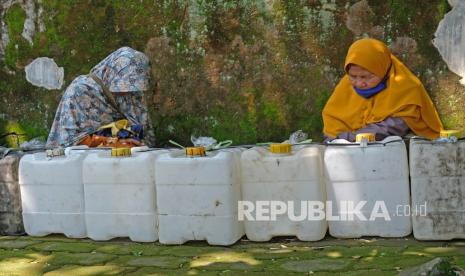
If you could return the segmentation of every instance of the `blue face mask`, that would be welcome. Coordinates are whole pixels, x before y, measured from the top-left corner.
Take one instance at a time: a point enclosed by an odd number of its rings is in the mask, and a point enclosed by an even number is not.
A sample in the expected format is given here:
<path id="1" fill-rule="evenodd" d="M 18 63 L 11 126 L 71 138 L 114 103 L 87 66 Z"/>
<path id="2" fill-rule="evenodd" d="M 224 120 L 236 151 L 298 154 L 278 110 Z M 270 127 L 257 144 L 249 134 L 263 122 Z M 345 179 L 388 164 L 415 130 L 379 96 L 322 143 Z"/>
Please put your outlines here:
<path id="1" fill-rule="evenodd" d="M 385 78 L 376 86 L 372 88 L 368 89 L 360 89 L 354 86 L 353 87 L 356 92 L 361 96 L 367 99 L 376 94 L 380 92 L 386 88 L 386 86 L 387 78 Z"/>

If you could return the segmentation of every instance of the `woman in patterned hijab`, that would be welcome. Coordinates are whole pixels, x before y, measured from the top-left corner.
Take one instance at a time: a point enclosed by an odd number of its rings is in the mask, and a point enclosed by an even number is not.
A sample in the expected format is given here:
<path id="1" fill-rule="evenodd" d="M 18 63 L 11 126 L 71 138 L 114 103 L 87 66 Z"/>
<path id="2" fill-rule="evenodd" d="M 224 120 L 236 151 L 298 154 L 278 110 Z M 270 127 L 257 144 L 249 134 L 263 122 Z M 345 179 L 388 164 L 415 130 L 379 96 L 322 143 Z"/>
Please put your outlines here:
<path id="1" fill-rule="evenodd" d="M 127 119 L 131 124 L 143 126 L 144 137 L 142 142 L 150 146 L 154 146 L 154 136 L 143 92 L 149 89 L 150 69 L 149 60 L 145 54 L 128 47 L 122 47 L 111 54 L 93 68 L 91 74 L 78 76 L 67 88 L 58 107 L 47 143 L 47 147 L 69 146 L 78 144 L 95 132 L 102 126 L 116 121 L 120 119 Z M 104 90 L 113 96 L 109 98 Z"/>

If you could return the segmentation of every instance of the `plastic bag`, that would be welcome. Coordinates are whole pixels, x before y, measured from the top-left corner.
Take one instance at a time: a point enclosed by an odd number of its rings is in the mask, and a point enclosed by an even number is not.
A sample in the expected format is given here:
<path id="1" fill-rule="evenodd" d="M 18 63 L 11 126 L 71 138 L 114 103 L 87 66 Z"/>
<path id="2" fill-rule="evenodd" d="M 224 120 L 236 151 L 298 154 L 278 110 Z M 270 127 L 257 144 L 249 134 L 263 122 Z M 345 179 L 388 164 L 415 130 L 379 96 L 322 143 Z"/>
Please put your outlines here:
<path id="1" fill-rule="evenodd" d="M 46 144 L 42 137 L 37 137 L 22 143 L 19 145 L 20 149 L 25 151 L 38 150 L 44 149 Z"/>
<path id="2" fill-rule="evenodd" d="M 457 137 L 453 136 L 449 137 L 444 137 L 438 138 L 434 140 L 435 142 L 444 143 L 456 143 L 458 141 Z"/>
<path id="3" fill-rule="evenodd" d="M 308 134 L 302 131 L 302 130 L 298 130 L 296 131 L 290 135 L 289 139 L 289 143 L 293 144 L 297 144 L 304 141 L 308 139 Z"/>
<path id="4" fill-rule="evenodd" d="M 227 140 L 219 142 L 215 139 L 211 137 L 196 137 L 191 135 L 191 141 L 195 147 L 205 147 L 206 150 L 214 150 L 228 147 L 232 144 L 232 140 Z"/>
<path id="5" fill-rule="evenodd" d="M 211 137 L 196 137 L 191 135 L 191 141 L 195 147 L 206 147 L 204 148 L 208 149 L 212 148 L 215 145 L 217 144 L 217 140 Z"/>

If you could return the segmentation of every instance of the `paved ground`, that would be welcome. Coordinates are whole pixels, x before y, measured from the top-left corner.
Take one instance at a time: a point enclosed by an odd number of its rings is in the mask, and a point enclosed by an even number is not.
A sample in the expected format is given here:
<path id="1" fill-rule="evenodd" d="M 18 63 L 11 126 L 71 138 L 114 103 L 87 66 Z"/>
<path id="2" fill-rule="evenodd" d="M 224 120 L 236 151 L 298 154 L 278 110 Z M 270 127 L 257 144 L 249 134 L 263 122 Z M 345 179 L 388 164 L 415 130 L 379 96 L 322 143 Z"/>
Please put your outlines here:
<path id="1" fill-rule="evenodd" d="M 267 243 L 257 243 L 243 240 L 230 247 L 209 246 L 203 242 L 188 243 L 181 246 L 167 246 L 156 243 L 137 243 L 122 239 L 105 242 L 95 242 L 87 239 L 79 240 L 66 238 L 60 235 L 54 235 L 41 238 L 0 236 L 0 275 L 155 275 L 198 275 L 231 275 L 241 273 L 260 275 L 286 275 L 300 273 L 319 275 L 394 275 L 403 270 L 426 262 L 438 256 L 446 257 L 455 265 L 465 268 L 465 241 L 439 242 L 419 242 L 410 237 L 401 239 L 350 239 L 342 240 L 328 237 L 318 242 L 301 242 L 291 238 L 279 238 Z"/>

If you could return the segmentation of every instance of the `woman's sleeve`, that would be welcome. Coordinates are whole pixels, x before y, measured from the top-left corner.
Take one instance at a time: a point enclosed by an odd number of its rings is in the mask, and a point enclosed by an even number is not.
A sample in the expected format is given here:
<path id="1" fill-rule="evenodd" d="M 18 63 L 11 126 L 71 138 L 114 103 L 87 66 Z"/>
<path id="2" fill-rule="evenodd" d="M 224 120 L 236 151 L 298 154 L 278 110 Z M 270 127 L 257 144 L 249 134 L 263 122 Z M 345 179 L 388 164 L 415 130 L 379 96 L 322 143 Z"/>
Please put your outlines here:
<path id="1" fill-rule="evenodd" d="M 374 133 L 377 141 L 383 140 L 385 138 L 389 136 L 398 136 L 402 137 L 408 134 L 410 130 L 408 126 L 402 118 L 398 117 L 389 117 L 384 120 L 380 122 L 370 124 L 354 132 L 344 132 L 339 134 L 336 138 L 348 140 L 353 143 L 357 134 L 362 133 Z"/>
<path id="2" fill-rule="evenodd" d="M 402 137 L 408 134 L 410 130 L 408 126 L 402 118 L 398 117 L 389 117 L 384 120 L 380 122 L 370 124 L 356 131 L 355 134 L 367 132 L 371 133 L 375 133 L 376 140 L 381 140 L 389 136 L 398 136 Z"/>

